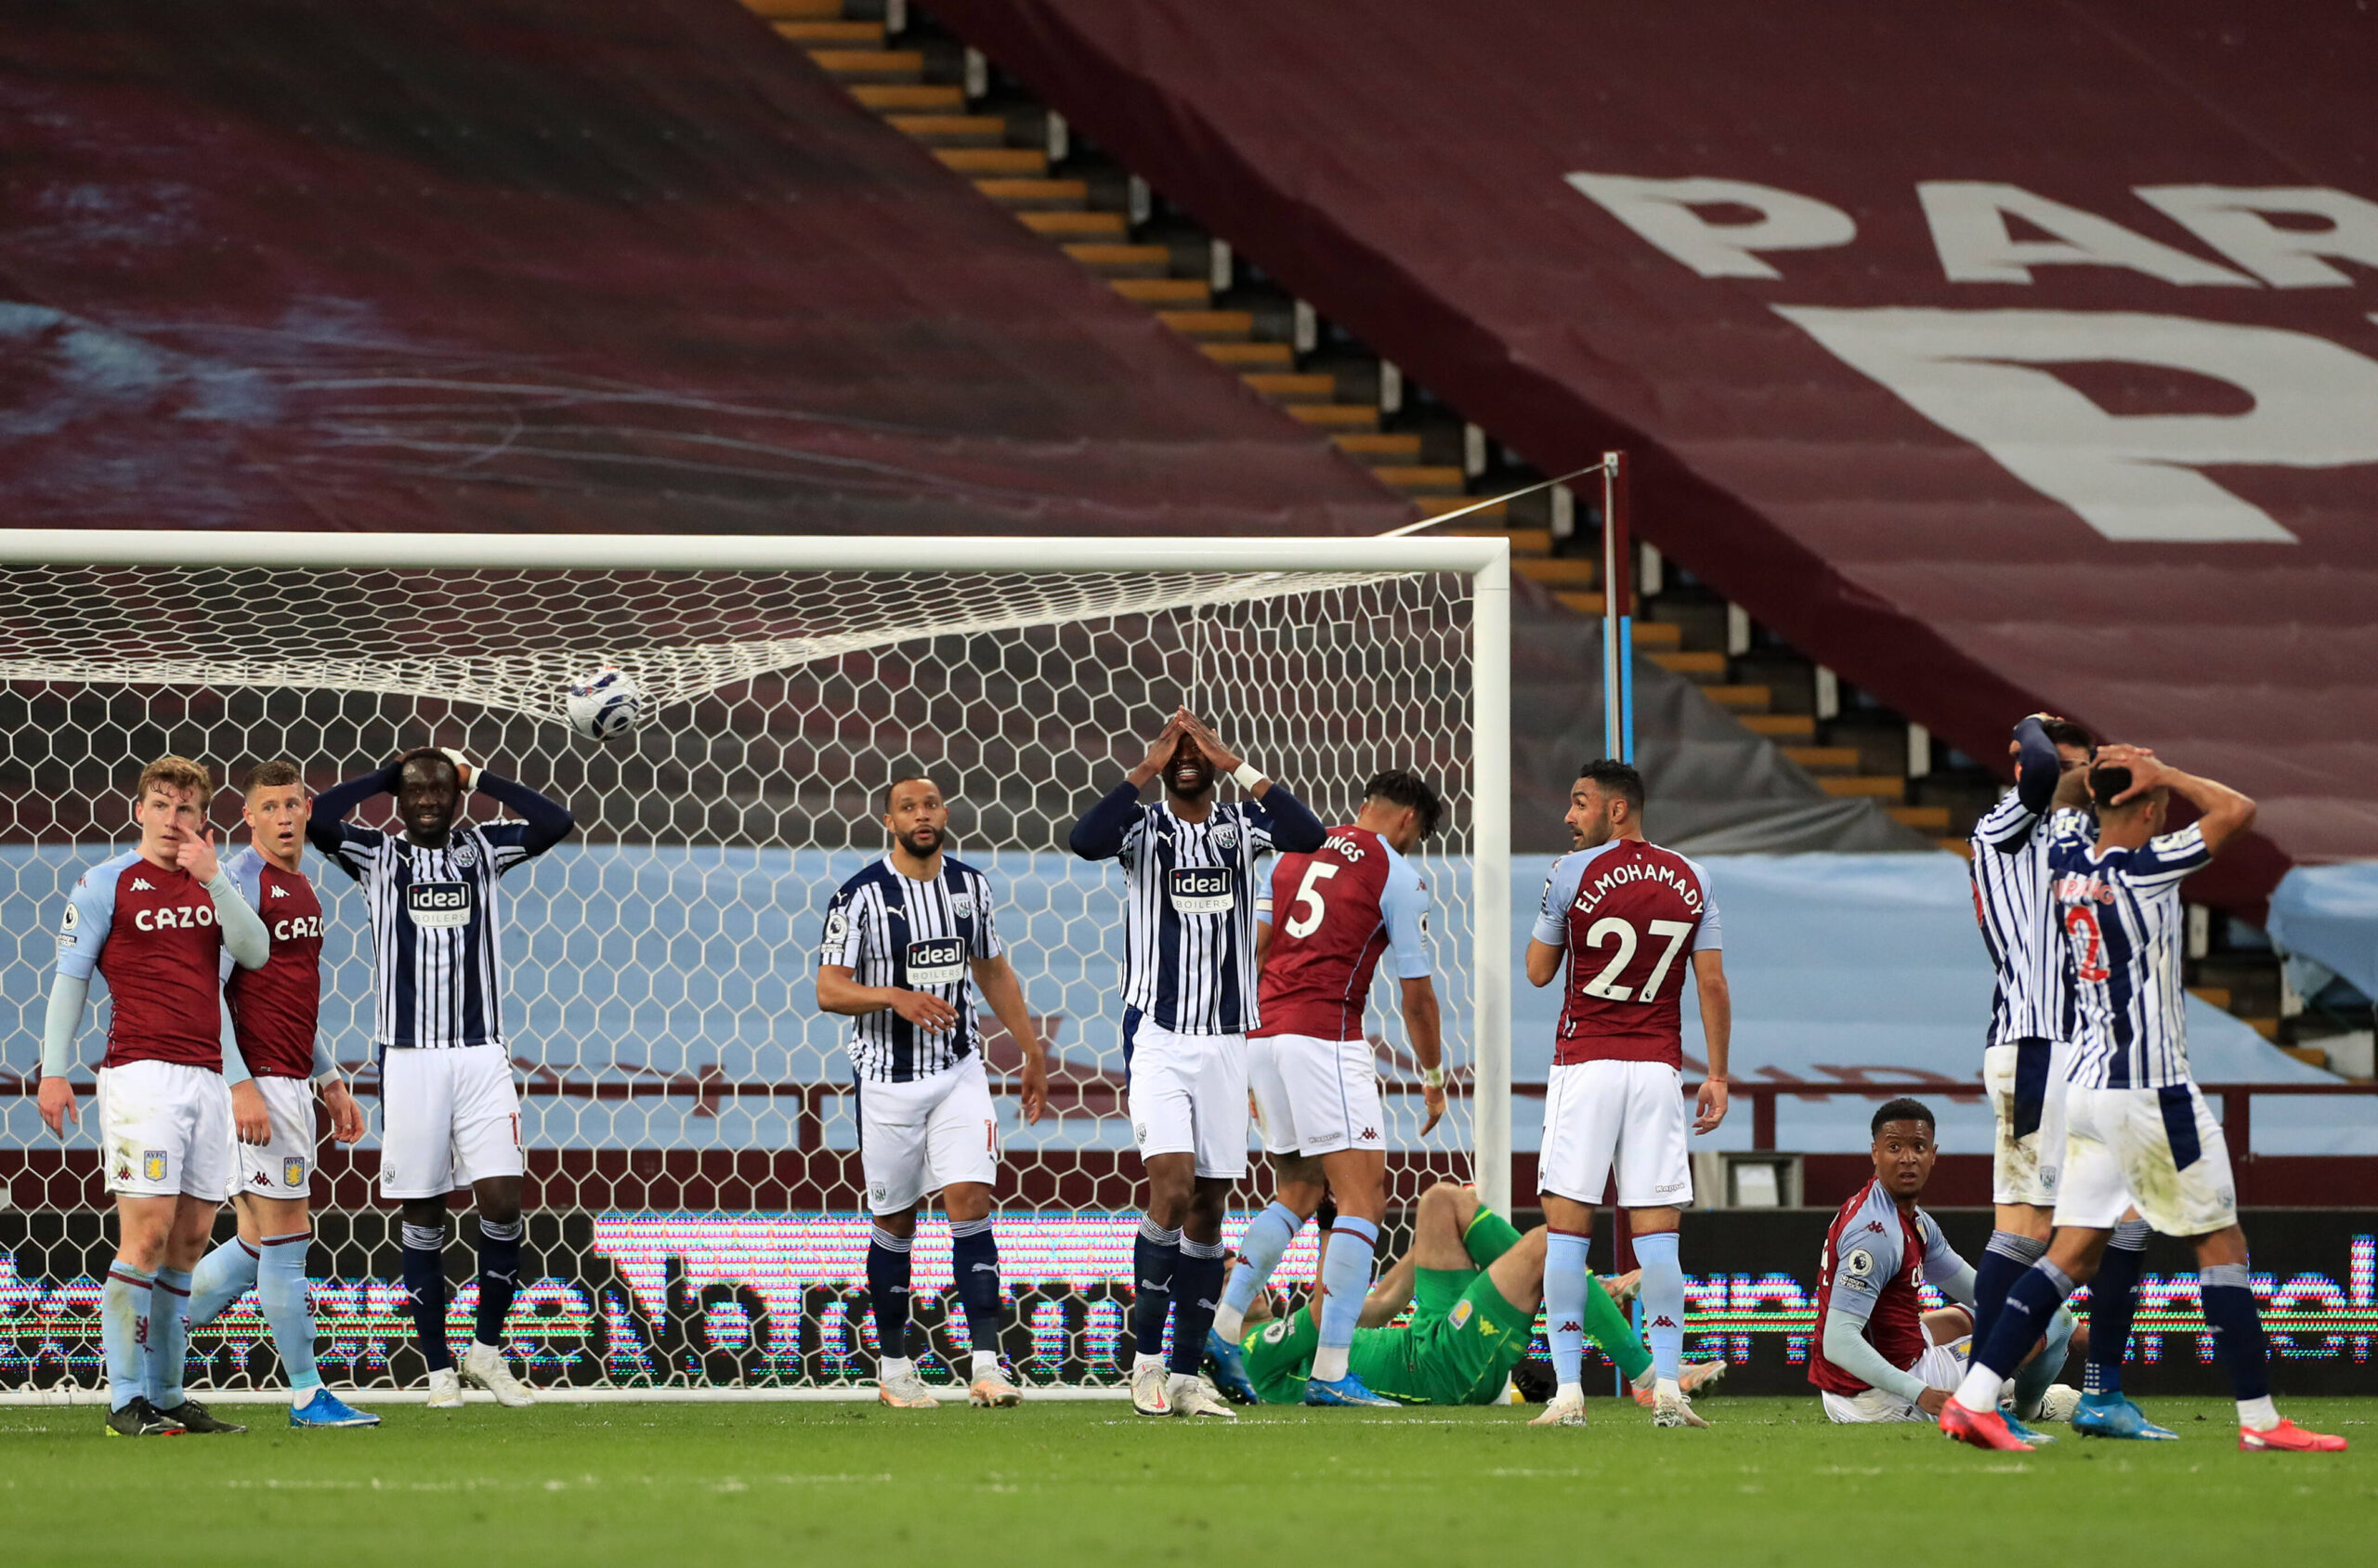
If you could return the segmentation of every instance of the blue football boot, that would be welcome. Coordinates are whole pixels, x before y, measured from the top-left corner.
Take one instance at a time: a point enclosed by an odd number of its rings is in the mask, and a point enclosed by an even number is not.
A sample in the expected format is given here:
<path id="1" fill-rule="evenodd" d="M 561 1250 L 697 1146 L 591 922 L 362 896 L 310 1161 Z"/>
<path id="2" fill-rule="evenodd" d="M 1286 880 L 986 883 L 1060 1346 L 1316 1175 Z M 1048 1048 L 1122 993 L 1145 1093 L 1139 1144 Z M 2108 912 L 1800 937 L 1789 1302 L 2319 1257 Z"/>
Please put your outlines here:
<path id="1" fill-rule="evenodd" d="M 306 1405 L 291 1408 L 289 1423 L 293 1429 L 372 1427 L 382 1423 L 379 1415 L 356 1410 L 341 1401 L 325 1387 L 317 1387 Z"/>
<path id="2" fill-rule="evenodd" d="M 1215 1386 L 1233 1403 L 1250 1405 L 1259 1403 L 1260 1397 L 1247 1370 L 1241 1346 L 1209 1328 L 1206 1347 Z"/>
<path id="3" fill-rule="evenodd" d="M 2084 1436 L 2151 1441 L 2177 1441 L 2177 1433 L 2152 1422 L 2125 1394 L 2118 1392 L 2084 1394 L 2069 1422 L 2075 1432 Z"/>
<path id="4" fill-rule="evenodd" d="M 1351 1370 L 1346 1376 L 1334 1381 L 1326 1381 L 1317 1379 L 1309 1379 L 1303 1403 L 1310 1406 L 1349 1406 L 1394 1407 L 1397 1403 L 1372 1392 Z"/>
<path id="5" fill-rule="evenodd" d="M 2019 1420 L 2012 1410 L 2002 1407 L 2001 1413 L 2008 1430 L 2019 1440 L 2034 1446 L 2042 1446 L 2055 1443 L 2058 1438 L 2038 1431 Z"/>

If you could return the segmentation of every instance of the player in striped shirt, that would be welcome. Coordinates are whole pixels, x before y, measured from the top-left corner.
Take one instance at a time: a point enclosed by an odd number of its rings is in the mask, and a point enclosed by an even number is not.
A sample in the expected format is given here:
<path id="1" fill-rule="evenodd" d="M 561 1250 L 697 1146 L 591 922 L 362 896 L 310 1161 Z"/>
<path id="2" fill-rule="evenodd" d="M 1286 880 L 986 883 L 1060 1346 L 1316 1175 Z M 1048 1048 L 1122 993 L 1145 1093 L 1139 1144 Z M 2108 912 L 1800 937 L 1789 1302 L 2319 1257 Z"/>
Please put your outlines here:
<path id="1" fill-rule="evenodd" d="M 972 1354 L 968 1398 L 977 1407 L 1013 1406 L 1021 1392 L 1001 1375 L 998 1349 L 1005 1314 L 990 1209 L 998 1162 L 997 1127 L 969 975 L 1024 1054 L 1020 1107 L 1027 1124 L 1040 1121 L 1046 1103 L 1046 1052 L 996 929 L 990 883 L 982 872 L 945 853 L 949 810 L 935 784 L 922 774 L 896 776 L 886 789 L 882 824 L 892 838 L 889 852 L 843 883 L 829 905 L 816 983 L 820 1008 L 853 1019 L 845 1043 L 857 1081 L 861 1160 L 872 1223 L 866 1269 L 880 1348 L 879 1399 L 896 1408 L 932 1408 L 937 1404 L 908 1357 L 910 1254 L 917 1215 L 926 1196 L 938 1189 L 949 1222 L 956 1284 L 966 1317 Z"/>
<path id="2" fill-rule="evenodd" d="M 1999 1379 L 2019 1363 L 2068 1295 L 2094 1274 L 2119 1218 L 2133 1206 L 2156 1231 L 2191 1240 L 2199 1261 L 2202 1307 L 2233 1385 L 2242 1449 L 2305 1452 L 2343 1450 L 2345 1440 L 2306 1431 L 2279 1418 L 2268 1393 L 2267 1356 L 2224 1135 L 2190 1076 L 2185 1040 L 2183 963 L 2185 912 L 2178 886 L 2254 823 L 2255 803 L 2225 786 L 2184 773 L 2133 747 L 2113 745 L 2098 751 L 2088 777 L 2100 824 L 2095 843 L 2075 829 L 2058 832 L 2049 859 L 2053 896 L 2073 973 L 2081 1024 L 2067 1101 L 2068 1150 L 2047 1255 L 2014 1283 L 1986 1341 L 1977 1344 L 1968 1376 L 1940 1414 L 1941 1431 L 1981 1448 L 2029 1450 L 1997 1412 Z M 2163 832 L 2168 799 L 2175 792 L 2198 811 L 2197 820 L 2179 831 Z"/>
<path id="3" fill-rule="evenodd" d="M 1300 800 L 1225 749 L 1210 729 L 1183 709 L 1176 711 L 1142 762 L 1074 826 L 1069 847 L 1085 860 L 1117 859 L 1126 872 L 1123 1039 L 1134 1135 L 1147 1175 L 1148 1199 L 1135 1248 L 1133 1407 L 1142 1415 L 1233 1416 L 1198 1376 L 1223 1280 L 1222 1215 L 1231 1188 L 1246 1169 L 1249 1089 L 1245 1036 L 1259 1022 L 1254 907 L 1261 887 L 1254 862 L 1263 851 L 1313 854 L 1326 842 L 1324 826 Z M 1250 798 L 1222 805 L 1214 799 L 1216 779 L 1228 773 Z M 1156 804 L 1141 804 L 1139 790 L 1160 775 L 1165 793 Z M 1169 1364 L 1157 1354 L 1169 1314 L 1173 1330 Z"/>
<path id="4" fill-rule="evenodd" d="M 575 826 L 569 810 L 526 787 L 473 766 L 456 751 L 420 747 L 378 772 L 338 785 L 314 799 L 307 833 L 314 847 L 356 880 L 366 895 L 375 972 L 374 1047 L 380 1058 L 383 1115 L 382 1196 L 401 1203 L 405 1281 L 434 1408 L 459 1408 L 465 1378 L 513 1407 L 533 1404 L 533 1395 L 512 1375 L 501 1348 L 503 1324 L 516 1289 L 523 1229 L 519 1107 L 502 1018 L 498 878 L 559 843 Z M 478 1209 L 478 1293 L 474 1341 L 457 1368 L 447 1341 L 444 1252 L 448 1195 L 467 1185 Z M 381 793 L 395 795 L 401 834 L 346 824 L 346 813 Z M 523 818 L 479 824 L 462 819 L 464 791 L 476 788 Z"/>
<path id="5" fill-rule="evenodd" d="M 226 1052 L 226 1073 L 243 1135 L 238 1150 L 237 1232 L 203 1259 L 193 1273 L 189 1322 L 202 1326 L 254 1288 L 291 1387 L 290 1426 L 343 1428 L 377 1425 L 380 1418 L 352 1409 L 322 1385 L 315 1362 L 315 1326 L 308 1300 L 309 1195 L 316 1146 L 313 1091 L 318 1084 L 337 1142 L 352 1145 L 363 1135 L 363 1115 L 339 1073 L 319 1026 L 323 915 L 315 889 L 301 869 L 307 800 L 300 771 L 291 762 L 259 764 L 246 780 L 243 814 L 252 840 L 225 868 L 266 925 L 271 943 L 268 961 L 255 971 L 223 963 L 225 1011 L 237 1050 Z"/>
<path id="6" fill-rule="evenodd" d="M 2056 715 L 2037 712 L 2018 724 L 2009 749 L 2017 764 L 2017 785 L 1978 821 L 1968 842 L 1977 919 L 1996 975 L 1982 1074 L 1994 1116 L 1994 1231 L 1976 1270 L 1975 1339 L 1984 1340 L 2010 1284 L 2045 1251 L 2064 1148 L 2064 1101 L 2074 1026 L 2072 992 L 2047 893 L 2047 856 L 2057 829 L 2076 824 L 2088 830 L 2086 771 L 2093 746 L 2085 729 Z M 2119 1347 L 2125 1339 L 2138 1261 L 2143 1256 L 2144 1224 L 2129 1224 L 2115 1239 L 2119 1251 L 2092 1294 L 2093 1323 Z"/>
<path id="7" fill-rule="evenodd" d="M 268 934 L 218 860 L 206 818 L 214 785 L 203 764 L 169 755 L 144 767 L 133 796 L 137 845 L 86 870 L 69 894 L 59 931 L 58 965 L 44 1031 L 39 1110 L 53 1133 L 79 1117 L 69 1073 L 93 973 L 106 979 L 111 1008 L 106 1053 L 98 1075 L 97 1127 L 107 1189 L 114 1196 L 120 1240 L 100 1297 L 101 1334 L 109 1386 L 108 1434 L 136 1436 L 245 1431 L 218 1419 L 183 1392 L 190 1272 L 204 1251 L 217 1209 L 233 1182 L 234 1111 L 223 1071 L 237 1052 L 221 1029 L 221 955 L 252 971 L 268 960 Z"/>

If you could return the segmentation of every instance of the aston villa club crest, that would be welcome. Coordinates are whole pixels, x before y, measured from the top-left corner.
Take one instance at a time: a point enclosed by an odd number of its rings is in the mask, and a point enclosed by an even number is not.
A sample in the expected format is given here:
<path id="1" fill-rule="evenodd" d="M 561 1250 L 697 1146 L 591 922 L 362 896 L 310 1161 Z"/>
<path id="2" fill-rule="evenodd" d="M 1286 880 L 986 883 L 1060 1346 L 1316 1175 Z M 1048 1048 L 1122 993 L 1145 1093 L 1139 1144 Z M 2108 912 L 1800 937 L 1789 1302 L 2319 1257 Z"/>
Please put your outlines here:
<path id="1" fill-rule="evenodd" d="M 1239 842 L 1239 834 L 1235 823 L 1227 820 L 1217 824 L 1213 830 L 1212 836 L 1213 842 L 1218 848 L 1226 852 L 1235 850 Z"/>
<path id="2" fill-rule="evenodd" d="M 294 1187 L 305 1184 L 307 1177 L 307 1160 L 301 1156 L 288 1156 L 283 1159 L 281 1177 L 281 1185 Z"/>
<path id="3" fill-rule="evenodd" d="M 142 1158 L 142 1179 L 149 1182 L 161 1182 L 166 1178 L 168 1163 L 165 1150 L 145 1150 Z"/>

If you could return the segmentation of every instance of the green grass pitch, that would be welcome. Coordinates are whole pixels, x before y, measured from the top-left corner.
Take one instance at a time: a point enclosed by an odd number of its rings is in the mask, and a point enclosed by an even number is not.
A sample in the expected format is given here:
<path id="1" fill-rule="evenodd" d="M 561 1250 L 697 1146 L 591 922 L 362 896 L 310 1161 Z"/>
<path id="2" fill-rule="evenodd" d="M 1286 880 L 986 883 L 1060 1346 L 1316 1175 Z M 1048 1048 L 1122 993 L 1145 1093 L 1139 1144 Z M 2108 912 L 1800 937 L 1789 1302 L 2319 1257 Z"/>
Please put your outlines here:
<path id="1" fill-rule="evenodd" d="M 1291 1561 L 1343 1568 L 1380 1564 L 1777 1563 L 2066 1558 L 2092 1564 L 2367 1561 L 2378 1516 L 2378 1399 L 2292 1399 L 2286 1407 L 2306 1424 L 2346 1434 L 2356 1449 L 2331 1457 L 2241 1455 L 2226 1402 L 2148 1401 L 2185 1439 L 2175 1445 L 2064 1440 L 2031 1457 L 1981 1454 L 1916 1427 L 1835 1429 L 1805 1400 L 1711 1397 L 1707 1431 L 1655 1431 L 1633 1406 L 1595 1400 L 1588 1431 L 1527 1431 L 1524 1409 L 1387 1412 L 1264 1410 L 1228 1425 L 1136 1419 L 1121 1403 L 1049 1403 L 1011 1412 L 896 1413 L 860 1404 L 552 1405 L 516 1413 L 477 1404 L 457 1414 L 392 1405 L 379 1431 L 293 1433 L 274 1405 L 223 1406 L 255 1428 L 243 1437 L 103 1441 L 93 1407 L 0 1408 L 0 1561 L 31 1565 L 140 1562 L 380 1564 L 934 1563 Z"/>

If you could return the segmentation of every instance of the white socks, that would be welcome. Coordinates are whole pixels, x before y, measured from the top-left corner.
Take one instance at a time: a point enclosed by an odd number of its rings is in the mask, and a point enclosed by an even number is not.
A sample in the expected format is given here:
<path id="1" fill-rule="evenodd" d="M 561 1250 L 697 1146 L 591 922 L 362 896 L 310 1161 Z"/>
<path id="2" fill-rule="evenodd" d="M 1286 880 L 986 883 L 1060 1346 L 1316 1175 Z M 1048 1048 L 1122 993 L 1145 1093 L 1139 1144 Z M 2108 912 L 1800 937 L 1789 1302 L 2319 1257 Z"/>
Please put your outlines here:
<path id="1" fill-rule="evenodd" d="M 879 1379 L 884 1381 L 913 1375 L 913 1363 L 910 1358 L 884 1356 L 880 1358 Z"/>
<path id="2" fill-rule="evenodd" d="M 2256 1431 L 2270 1431 L 2281 1423 L 2272 1399 L 2267 1395 L 2255 1399 L 2237 1401 L 2237 1406 L 2241 1427 Z"/>
<path id="3" fill-rule="evenodd" d="M 999 1356 L 996 1351 L 976 1350 L 972 1352 L 972 1364 L 971 1378 L 973 1381 L 997 1379 L 1000 1375 Z"/>

